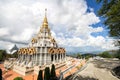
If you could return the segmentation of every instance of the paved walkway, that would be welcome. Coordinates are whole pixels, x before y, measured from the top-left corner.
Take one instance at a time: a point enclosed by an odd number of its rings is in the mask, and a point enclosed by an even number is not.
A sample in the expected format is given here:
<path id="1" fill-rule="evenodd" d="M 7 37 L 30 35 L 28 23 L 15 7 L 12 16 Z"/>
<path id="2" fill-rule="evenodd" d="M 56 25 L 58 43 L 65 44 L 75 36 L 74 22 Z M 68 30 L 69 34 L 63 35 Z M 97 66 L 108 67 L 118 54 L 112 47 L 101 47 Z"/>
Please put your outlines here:
<path id="1" fill-rule="evenodd" d="M 87 67 L 82 71 L 75 75 L 78 76 L 87 77 L 94 78 L 100 80 L 119 80 L 119 79 L 112 75 L 112 74 L 109 70 L 105 69 L 103 69 L 95 67 L 96 66 L 92 63 L 88 63 Z M 90 78 L 89 80 L 91 80 Z"/>

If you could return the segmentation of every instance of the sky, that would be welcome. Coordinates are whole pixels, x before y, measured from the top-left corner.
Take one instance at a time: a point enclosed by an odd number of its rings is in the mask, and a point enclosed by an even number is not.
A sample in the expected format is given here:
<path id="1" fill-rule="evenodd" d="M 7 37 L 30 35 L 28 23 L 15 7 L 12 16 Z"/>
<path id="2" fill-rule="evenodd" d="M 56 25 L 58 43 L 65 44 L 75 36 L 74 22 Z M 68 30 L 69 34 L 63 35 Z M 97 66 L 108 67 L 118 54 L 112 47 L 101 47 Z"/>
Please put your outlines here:
<path id="1" fill-rule="evenodd" d="M 20 48 L 21 47 L 25 47 L 30 42 L 32 37 L 36 34 L 37 34 L 42 24 L 45 12 L 45 8 L 47 8 L 47 16 L 49 24 L 52 34 L 55 38 L 57 42 L 60 47 L 65 47 L 66 51 L 69 52 L 90 52 L 99 51 L 112 50 L 117 48 L 114 45 L 114 39 L 110 37 L 108 31 L 109 31 L 103 23 L 104 19 L 98 16 L 97 14 L 97 10 L 99 10 L 101 6 L 101 4 L 97 4 L 94 0 L 0 0 L 0 45 L 0 49 L 4 49 L 8 50 L 9 49 L 15 44 Z"/>

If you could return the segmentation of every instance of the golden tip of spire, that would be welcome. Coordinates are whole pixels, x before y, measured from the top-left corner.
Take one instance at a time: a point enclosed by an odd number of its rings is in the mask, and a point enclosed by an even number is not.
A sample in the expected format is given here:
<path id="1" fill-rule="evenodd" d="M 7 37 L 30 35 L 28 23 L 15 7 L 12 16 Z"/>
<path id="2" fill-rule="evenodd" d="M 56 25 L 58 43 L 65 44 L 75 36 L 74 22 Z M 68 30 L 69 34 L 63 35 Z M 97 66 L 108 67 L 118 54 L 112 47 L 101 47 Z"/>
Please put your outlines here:
<path id="1" fill-rule="evenodd" d="M 47 14 L 47 8 L 45 8 L 45 17 Z"/>
<path id="2" fill-rule="evenodd" d="M 48 26 L 47 17 L 47 9 L 45 7 L 45 15 L 44 19 L 43 24 L 44 27 Z"/>

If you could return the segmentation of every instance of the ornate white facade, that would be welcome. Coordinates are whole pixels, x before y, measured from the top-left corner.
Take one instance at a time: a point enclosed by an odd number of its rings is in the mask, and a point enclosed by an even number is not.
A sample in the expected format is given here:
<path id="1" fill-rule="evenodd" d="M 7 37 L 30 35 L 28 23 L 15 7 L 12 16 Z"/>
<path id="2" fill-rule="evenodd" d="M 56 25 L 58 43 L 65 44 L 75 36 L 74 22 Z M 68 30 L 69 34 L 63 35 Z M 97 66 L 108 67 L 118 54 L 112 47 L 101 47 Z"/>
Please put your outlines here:
<path id="1" fill-rule="evenodd" d="M 36 70 L 36 67 L 34 66 L 38 66 L 39 69 L 38 70 L 44 65 L 45 67 L 45 65 L 49 65 L 59 63 L 66 61 L 65 60 L 66 55 L 65 50 L 64 48 L 58 47 L 57 43 L 53 37 L 51 35 L 50 27 L 49 29 L 47 18 L 45 13 L 45 15 L 44 20 L 40 29 L 38 33 L 35 37 L 34 36 L 29 44 L 29 47 L 19 49 L 18 54 L 18 58 L 13 68 L 13 70 L 21 74 L 25 75 L 30 72 L 32 72 Z"/>

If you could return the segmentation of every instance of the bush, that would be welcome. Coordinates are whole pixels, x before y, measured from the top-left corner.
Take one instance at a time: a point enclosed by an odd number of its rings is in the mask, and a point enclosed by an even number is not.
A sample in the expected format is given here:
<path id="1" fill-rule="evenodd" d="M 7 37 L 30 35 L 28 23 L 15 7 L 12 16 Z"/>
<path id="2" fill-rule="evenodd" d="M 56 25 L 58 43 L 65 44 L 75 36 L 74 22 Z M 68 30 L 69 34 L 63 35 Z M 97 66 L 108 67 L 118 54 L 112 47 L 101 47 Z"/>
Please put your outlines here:
<path id="1" fill-rule="evenodd" d="M 51 72 L 51 76 L 50 80 L 58 80 L 57 75 L 56 77 L 55 66 L 56 65 L 52 64 Z"/>
<path id="2" fill-rule="evenodd" d="M 56 77 L 55 66 L 56 65 L 52 64 L 51 73 L 51 77 Z"/>
<path id="3" fill-rule="evenodd" d="M 5 50 L 0 50 L 0 61 L 4 61 L 6 57 L 7 54 Z"/>
<path id="4" fill-rule="evenodd" d="M 44 80 L 50 80 L 50 71 L 49 67 L 46 67 L 44 73 Z"/>
<path id="5" fill-rule="evenodd" d="M 115 58 L 119 58 L 120 60 L 120 50 L 118 50 L 114 55 Z"/>
<path id="6" fill-rule="evenodd" d="M 111 58 L 112 56 L 113 55 L 109 54 L 110 53 L 106 51 L 98 55 L 104 58 Z"/>
<path id="7" fill-rule="evenodd" d="M 41 70 L 40 69 L 39 74 L 37 80 L 43 80 L 43 75 L 42 77 L 43 71 Z"/>
<path id="8" fill-rule="evenodd" d="M 14 78 L 14 80 L 23 80 L 23 78 L 21 77 L 18 77 Z"/>

